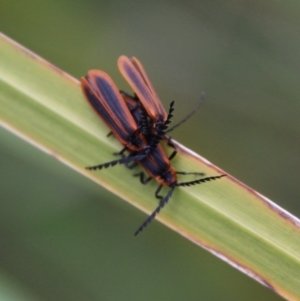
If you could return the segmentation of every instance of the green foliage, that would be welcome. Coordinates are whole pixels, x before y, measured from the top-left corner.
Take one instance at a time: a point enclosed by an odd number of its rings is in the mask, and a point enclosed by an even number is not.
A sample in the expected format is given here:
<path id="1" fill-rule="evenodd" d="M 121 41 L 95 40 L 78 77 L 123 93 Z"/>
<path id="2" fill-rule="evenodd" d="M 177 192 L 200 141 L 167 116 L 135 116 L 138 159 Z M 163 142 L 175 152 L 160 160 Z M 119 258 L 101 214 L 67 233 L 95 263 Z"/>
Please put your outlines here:
<path id="1" fill-rule="evenodd" d="M 92 179 L 137 207 L 149 213 L 157 206 L 152 194 L 154 184 L 145 187 L 136 184 L 136 179 L 128 176 L 128 170 L 119 168 L 94 173 L 85 170 L 84 166 L 111 160 L 111 154 L 117 147 L 117 142 L 104 137 L 107 130 L 82 97 L 78 81 L 1 35 L 0 54 L 1 59 L 0 72 L 1 83 L 0 91 L 1 119 L 4 126 L 86 176 Z M 254 191 L 229 176 L 221 180 L 176 191 L 171 201 L 157 218 L 162 222 L 186 238 L 210 251 L 288 299 L 297 301 L 300 297 L 300 256 L 298 251 L 300 246 L 299 221 Z M 202 171 L 209 176 L 224 173 L 208 162 L 180 145 L 180 153 L 174 162 L 174 167 L 178 170 L 189 170 Z"/>

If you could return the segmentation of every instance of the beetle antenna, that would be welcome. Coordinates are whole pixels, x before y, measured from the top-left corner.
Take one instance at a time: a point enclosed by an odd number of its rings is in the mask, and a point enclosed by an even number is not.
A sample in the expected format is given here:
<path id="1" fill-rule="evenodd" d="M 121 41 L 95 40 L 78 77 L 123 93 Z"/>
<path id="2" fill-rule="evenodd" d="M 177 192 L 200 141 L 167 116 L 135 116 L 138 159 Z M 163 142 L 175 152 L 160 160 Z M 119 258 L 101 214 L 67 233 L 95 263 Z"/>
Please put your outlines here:
<path id="1" fill-rule="evenodd" d="M 199 184 L 210 181 L 222 178 L 223 177 L 228 175 L 224 174 L 223 175 L 217 176 L 208 177 L 192 181 L 188 182 L 176 183 L 175 186 L 190 186 Z"/>
<path id="2" fill-rule="evenodd" d="M 186 117 L 176 124 L 171 128 L 170 128 L 165 132 L 168 133 L 172 131 L 179 126 L 189 119 L 189 118 L 197 112 L 205 98 L 205 94 L 206 93 L 202 92 L 200 98 L 200 100 L 195 109 L 189 113 Z"/>
<path id="3" fill-rule="evenodd" d="M 148 136 L 149 134 L 149 125 L 147 117 L 145 112 L 142 108 L 141 113 L 140 120 L 138 126 L 139 124 L 140 130 L 140 131 L 143 135 Z"/>
<path id="4" fill-rule="evenodd" d="M 165 134 L 168 127 L 168 125 L 171 121 L 171 119 L 173 116 L 174 107 L 175 101 L 170 102 L 170 106 L 168 115 L 167 119 L 163 124 L 159 126 L 158 131 L 156 135 L 152 136 L 152 139 L 150 139 L 149 143 L 151 150 L 155 149 L 160 142 L 160 141 L 164 139 Z"/>
<path id="5" fill-rule="evenodd" d="M 112 167 L 118 164 L 125 164 L 129 163 L 133 161 L 140 161 L 145 158 L 147 154 L 142 154 L 138 155 L 135 155 L 108 162 L 101 164 L 93 166 L 86 167 L 86 169 L 91 170 L 100 170 L 104 168 Z"/>
<path id="6" fill-rule="evenodd" d="M 175 101 L 172 101 L 170 104 L 169 110 L 168 114 L 167 119 L 164 124 L 164 129 L 162 130 L 166 130 L 168 127 L 168 126 L 171 122 L 172 117 L 174 116 L 173 113 L 175 109 L 174 107 Z"/>
<path id="7" fill-rule="evenodd" d="M 177 185 L 173 185 L 165 197 L 160 201 L 159 205 L 153 212 L 142 224 L 134 234 L 134 236 L 136 236 L 151 222 L 160 211 L 163 208 L 170 198 L 176 186 Z"/>

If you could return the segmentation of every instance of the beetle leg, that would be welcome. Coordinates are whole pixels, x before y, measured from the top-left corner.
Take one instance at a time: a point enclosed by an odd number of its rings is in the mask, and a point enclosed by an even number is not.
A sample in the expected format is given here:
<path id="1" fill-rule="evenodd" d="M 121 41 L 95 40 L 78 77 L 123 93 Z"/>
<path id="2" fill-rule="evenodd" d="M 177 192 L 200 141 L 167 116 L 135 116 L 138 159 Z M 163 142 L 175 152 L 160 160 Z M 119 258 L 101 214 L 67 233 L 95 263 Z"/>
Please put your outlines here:
<path id="1" fill-rule="evenodd" d="M 140 182 L 144 185 L 145 185 L 151 181 L 152 179 L 151 177 L 145 178 L 145 174 L 144 172 L 140 172 L 135 174 L 132 176 L 138 177 L 140 178 Z"/>

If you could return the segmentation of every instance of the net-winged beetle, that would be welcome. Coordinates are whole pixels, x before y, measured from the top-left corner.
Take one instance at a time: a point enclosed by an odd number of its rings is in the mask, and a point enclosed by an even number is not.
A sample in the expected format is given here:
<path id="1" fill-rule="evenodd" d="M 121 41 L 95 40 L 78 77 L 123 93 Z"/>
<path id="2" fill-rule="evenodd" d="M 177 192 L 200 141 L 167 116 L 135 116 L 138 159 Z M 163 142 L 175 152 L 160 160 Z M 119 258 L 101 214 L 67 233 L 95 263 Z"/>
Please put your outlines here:
<path id="1" fill-rule="evenodd" d="M 114 135 L 124 147 L 120 154 L 127 150 L 135 152 L 135 156 L 120 159 L 90 167 L 89 169 L 100 169 L 119 164 L 127 163 L 140 160 L 147 156 L 157 145 L 163 137 L 165 133 L 162 130 L 159 135 L 149 134 L 148 118 L 142 109 L 140 107 L 136 113 L 139 116 L 134 119 L 134 108 L 130 108 L 130 101 L 134 106 L 133 99 L 128 98 L 127 103 L 124 99 L 110 77 L 105 72 L 98 70 L 89 70 L 87 76 L 81 78 L 81 86 L 86 99 L 99 116 L 106 124 Z M 167 120 L 171 120 L 173 109 L 173 103 L 171 103 L 169 114 Z M 139 106 L 138 101 L 135 105 Z"/>
<path id="2" fill-rule="evenodd" d="M 136 235 L 144 229 L 155 217 L 169 200 L 173 193 L 175 188 L 179 186 L 188 186 L 200 184 L 209 181 L 218 179 L 227 175 L 207 177 L 187 182 L 177 182 L 177 174 L 195 174 L 204 176 L 204 173 L 194 172 L 178 172 L 171 166 L 170 161 L 177 153 L 176 149 L 170 138 L 166 136 L 168 125 L 172 116 L 174 102 L 170 104 L 169 114 L 166 113 L 151 83 L 140 62 L 135 58 L 130 59 L 122 55 L 118 61 L 119 69 L 134 91 L 136 96 L 132 97 L 123 92 L 119 92 L 117 88 L 111 79 L 105 72 L 96 70 L 90 70 L 87 76 L 81 79 L 81 83 L 84 94 L 86 98 L 96 112 L 107 125 L 115 136 L 124 147 L 120 153 L 123 158 L 87 168 L 91 170 L 106 168 L 120 163 L 132 168 L 139 163 L 147 173 L 149 177 L 145 179 L 145 174 L 142 172 L 134 175 L 140 177 L 141 183 L 146 184 L 154 178 L 159 184 L 154 196 L 159 199 L 159 204 L 153 212 L 143 223 L 134 234 Z M 161 139 L 166 139 L 169 145 L 175 149 L 169 158 L 160 144 Z M 163 186 L 171 187 L 164 197 L 160 196 L 159 194 Z M 129 153 L 128 157 L 123 156 L 126 149 Z M 187 119 L 186 118 L 170 130 L 172 130 Z M 198 108 L 188 115 L 189 118 Z M 135 162 L 130 166 L 127 164 L 131 162 Z"/>

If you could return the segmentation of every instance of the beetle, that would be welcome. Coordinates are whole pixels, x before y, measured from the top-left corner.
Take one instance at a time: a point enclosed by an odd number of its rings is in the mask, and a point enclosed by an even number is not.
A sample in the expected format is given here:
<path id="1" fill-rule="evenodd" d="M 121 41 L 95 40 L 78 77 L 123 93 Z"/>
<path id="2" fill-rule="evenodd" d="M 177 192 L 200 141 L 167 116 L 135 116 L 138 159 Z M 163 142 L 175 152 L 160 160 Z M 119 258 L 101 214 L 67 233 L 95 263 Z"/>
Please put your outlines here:
<path id="1" fill-rule="evenodd" d="M 118 60 L 118 65 L 121 72 L 125 78 L 135 90 L 135 98 L 120 90 L 121 97 L 113 81 L 105 72 L 97 70 L 90 70 L 87 76 L 81 78 L 81 86 L 87 100 L 102 120 L 107 124 L 111 131 L 124 147 L 118 154 L 122 154 L 125 150 L 134 151 L 140 151 L 133 157 L 120 159 L 86 168 L 93 170 L 105 168 L 127 162 L 138 160 L 148 155 L 159 143 L 165 137 L 166 133 L 172 130 L 187 119 L 186 118 L 178 124 L 166 131 L 173 115 L 175 101 L 171 102 L 168 114 L 167 114 L 154 89 L 141 63 L 135 58 L 130 59 L 125 56 L 120 56 Z M 189 118 L 200 106 L 188 116 Z"/>
<path id="2" fill-rule="evenodd" d="M 138 164 L 142 166 L 149 176 L 148 178 L 145 178 L 145 173 L 142 171 L 133 175 L 140 178 L 140 182 L 145 185 L 153 179 L 157 181 L 159 185 L 155 193 L 155 197 L 160 200 L 159 204 L 149 217 L 145 220 L 135 233 L 135 236 L 141 232 L 155 217 L 165 205 L 169 200 L 173 193 L 176 187 L 183 186 L 189 186 L 203 183 L 209 181 L 219 179 L 227 175 L 223 174 L 223 175 L 207 177 L 187 182 L 178 182 L 177 174 L 187 175 L 188 174 L 200 175 L 204 176 L 204 173 L 198 172 L 183 172 L 177 171 L 171 166 L 170 161 L 174 156 L 174 152 L 176 155 L 176 148 L 174 144 L 173 146 L 175 150 L 168 158 L 160 143 L 148 156 L 138 162 Z M 171 187 L 165 197 L 163 197 L 159 194 L 163 186 Z"/>
<path id="3" fill-rule="evenodd" d="M 127 165 L 132 162 L 131 168 L 135 166 L 136 162 L 142 166 L 149 176 L 146 180 L 143 172 L 134 175 L 139 176 L 142 183 L 147 184 L 150 180 L 155 179 L 159 184 L 155 194 L 156 198 L 160 199 L 159 205 L 149 217 L 144 222 L 135 233 L 135 236 L 144 229 L 155 217 L 169 200 L 173 193 L 176 187 L 194 185 L 221 178 L 226 175 L 208 177 L 188 182 L 177 183 L 177 174 L 192 174 L 205 175 L 201 173 L 178 172 L 171 166 L 170 161 L 176 155 L 177 151 L 170 138 L 165 135 L 172 116 L 174 102 L 170 104 L 169 114 L 167 114 L 157 96 L 155 91 L 142 66 L 137 59 L 133 58 L 131 60 L 124 56 L 119 57 L 119 65 L 120 71 L 134 89 L 136 97 L 128 96 L 125 92 L 121 95 L 114 83 L 111 79 L 105 72 L 97 70 L 90 70 L 86 77 L 81 78 L 81 83 L 82 89 L 87 100 L 99 116 L 107 125 L 111 131 L 124 147 L 119 153 L 123 158 L 95 166 L 87 167 L 87 169 L 93 170 L 105 168 L 121 163 Z M 169 145 L 175 149 L 169 158 L 164 151 L 160 143 L 161 139 L 166 139 Z M 163 186 L 171 187 L 165 197 L 160 196 L 159 193 Z M 123 156 L 125 150 L 129 151 L 128 157 Z M 171 129 L 173 129 L 187 119 L 186 118 Z"/>
<path id="4" fill-rule="evenodd" d="M 149 154 L 153 148 L 155 148 L 159 142 L 163 137 L 164 134 L 161 130 L 160 134 L 152 135 L 149 134 L 149 128 L 147 116 L 142 109 L 135 110 L 133 105 L 139 105 L 139 103 L 134 104 L 133 99 L 127 99 L 126 103 L 112 80 L 105 72 L 98 70 L 89 70 L 87 76 L 81 78 L 81 86 L 85 97 L 101 119 L 104 121 L 114 135 L 124 147 L 119 153 L 120 155 L 126 150 L 132 151 L 136 154 L 127 158 L 123 158 L 95 166 L 87 167 L 87 168 L 92 170 L 105 168 L 127 162 L 136 161 L 140 160 Z M 173 109 L 173 103 L 171 103 L 167 120 L 171 120 Z M 134 116 L 134 114 L 138 114 L 138 116 Z"/>

